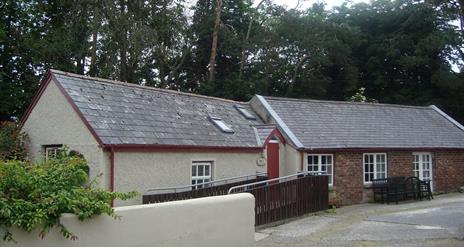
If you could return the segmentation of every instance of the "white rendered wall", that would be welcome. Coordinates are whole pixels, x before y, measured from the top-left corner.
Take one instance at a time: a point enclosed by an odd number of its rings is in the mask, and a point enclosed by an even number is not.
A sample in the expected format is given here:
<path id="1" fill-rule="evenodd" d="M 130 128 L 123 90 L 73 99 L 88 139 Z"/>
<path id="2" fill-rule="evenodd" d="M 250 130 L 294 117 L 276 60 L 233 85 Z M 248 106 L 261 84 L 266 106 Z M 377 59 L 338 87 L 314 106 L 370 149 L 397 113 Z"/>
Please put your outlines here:
<path id="1" fill-rule="evenodd" d="M 108 165 L 104 163 L 107 158 L 95 139 L 74 110 L 57 86 L 54 81 L 51 81 L 45 90 L 23 126 L 23 131 L 27 133 L 30 140 L 29 147 L 31 159 L 37 161 L 43 159 L 44 145 L 66 144 L 70 150 L 74 150 L 79 152 L 84 155 L 89 164 L 90 170 L 90 178 L 92 179 L 101 173 L 102 175 L 99 179 L 101 188 L 109 188 L 109 170 Z"/>
<path id="2" fill-rule="evenodd" d="M 266 167 L 257 165 L 256 161 L 261 156 L 261 152 L 253 153 L 237 153 L 225 152 L 221 153 L 205 152 L 115 152 L 115 190 L 120 192 L 137 191 L 141 194 L 134 199 L 127 201 L 115 201 L 115 205 L 120 206 L 127 205 L 142 204 L 142 195 L 148 188 L 154 188 L 191 185 L 191 167 L 193 161 L 213 161 L 212 175 L 214 180 L 244 175 L 254 174 L 258 171 L 262 172 L 266 172 Z"/>
<path id="3" fill-rule="evenodd" d="M 286 173 L 287 175 L 294 174 L 300 171 L 301 171 L 301 153 L 291 146 L 292 145 L 287 144 L 286 146 L 285 144 L 285 165 Z"/>
<path id="4" fill-rule="evenodd" d="M 122 247 L 152 247 L 156 246 L 171 247 L 190 247 L 194 246 L 213 247 L 252 247 L 254 242 L 254 198 L 251 194 L 244 193 L 238 194 L 156 204 L 132 206 L 116 208 L 116 212 L 122 219 L 116 220 L 107 216 L 98 216 L 86 221 L 82 222 L 72 215 L 66 215 L 61 218 L 61 222 L 72 232 L 78 236 L 78 240 L 73 241 L 63 238 L 55 228 L 43 239 L 38 238 L 38 230 L 29 234 L 18 230 L 13 230 L 13 235 L 18 244 L 1 242 L 1 246 L 10 247 L 62 247 L 74 246 L 79 247 L 101 246 Z"/>

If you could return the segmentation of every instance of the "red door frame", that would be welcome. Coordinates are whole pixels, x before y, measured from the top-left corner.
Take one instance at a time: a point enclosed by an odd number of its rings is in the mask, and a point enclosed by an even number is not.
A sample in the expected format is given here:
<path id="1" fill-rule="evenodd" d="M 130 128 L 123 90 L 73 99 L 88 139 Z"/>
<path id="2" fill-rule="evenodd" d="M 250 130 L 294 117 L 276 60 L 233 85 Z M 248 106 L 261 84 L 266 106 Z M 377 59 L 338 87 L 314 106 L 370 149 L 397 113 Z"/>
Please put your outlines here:
<path id="1" fill-rule="evenodd" d="M 279 161 L 279 142 L 275 141 L 269 141 L 267 145 L 267 171 L 268 179 L 278 178 L 279 176 L 279 166 L 280 168 Z"/>

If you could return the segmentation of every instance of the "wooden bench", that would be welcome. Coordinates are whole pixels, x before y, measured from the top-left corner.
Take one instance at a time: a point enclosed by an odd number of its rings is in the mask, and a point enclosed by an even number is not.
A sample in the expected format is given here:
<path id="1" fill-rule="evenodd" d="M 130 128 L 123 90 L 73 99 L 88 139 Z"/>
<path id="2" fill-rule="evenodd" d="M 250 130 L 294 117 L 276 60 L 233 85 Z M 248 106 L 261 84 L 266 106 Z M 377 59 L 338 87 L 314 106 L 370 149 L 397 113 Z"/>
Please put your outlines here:
<path id="1" fill-rule="evenodd" d="M 433 198 L 429 181 L 423 181 L 416 177 L 389 177 L 391 178 L 375 179 L 372 182 L 372 186 L 374 197 L 374 201 L 377 202 L 388 203 L 393 202 L 397 203 L 402 200 L 418 199 L 423 200 L 421 199 L 425 198 L 429 200 Z"/>

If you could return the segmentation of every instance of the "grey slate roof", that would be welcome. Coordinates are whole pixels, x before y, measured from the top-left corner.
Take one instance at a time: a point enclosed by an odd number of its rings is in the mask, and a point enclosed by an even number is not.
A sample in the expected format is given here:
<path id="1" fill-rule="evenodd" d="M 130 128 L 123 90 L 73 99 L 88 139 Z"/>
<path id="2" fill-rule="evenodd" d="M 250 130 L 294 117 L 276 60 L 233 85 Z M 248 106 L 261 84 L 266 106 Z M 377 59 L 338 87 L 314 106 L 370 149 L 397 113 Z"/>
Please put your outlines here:
<path id="1" fill-rule="evenodd" d="M 264 144 L 264 143 L 274 129 L 276 129 L 276 125 L 270 124 L 266 124 L 262 125 L 258 125 L 253 127 L 256 129 L 256 134 L 260 144 Z"/>
<path id="2" fill-rule="evenodd" d="M 446 148 L 464 148 L 464 131 L 443 116 L 431 107 L 423 107 L 396 105 L 329 101 L 307 100 L 271 97 L 263 97 L 303 145 L 306 149 L 329 148 L 427 148 L 433 147 Z"/>
<path id="3" fill-rule="evenodd" d="M 256 120 L 247 120 L 233 105 L 240 104 L 254 114 L 247 103 L 239 102 L 167 90 L 153 88 L 96 78 L 85 77 L 53 70 L 52 73 L 71 98 L 95 132 L 105 145 L 118 144 L 155 144 L 205 146 L 234 147 L 257 147 L 258 145 L 252 125 L 262 124 L 260 118 L 256 116 Z M 209 120 L 209 116 L 219 117 L 236 132 L 232 133 L 223 133 Z"/>

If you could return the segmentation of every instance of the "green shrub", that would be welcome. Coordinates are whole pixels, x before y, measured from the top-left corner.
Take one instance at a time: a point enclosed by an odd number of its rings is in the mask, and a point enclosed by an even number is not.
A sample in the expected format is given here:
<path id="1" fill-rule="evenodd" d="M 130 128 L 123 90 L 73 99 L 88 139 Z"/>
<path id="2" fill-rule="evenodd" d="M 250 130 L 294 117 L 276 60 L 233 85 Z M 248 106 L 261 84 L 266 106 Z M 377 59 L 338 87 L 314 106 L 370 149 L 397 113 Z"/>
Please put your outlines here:
<path id="1" fill-rule="evenodd" d="M 117 218 L 110 204 L 114 199 L 128 199 L 135 196 L 136 192 L 125 193 L 112 192 L 96 188 L 93 183 L 89 182 L 87 171 L 88 167 L 85 159 L 75 155 L 69 155 L 64 152 L 57 158 L 37 164 L 33 164 L 22 161 L 13 160 L 9 161 L 0 161 L 0 230 L 3 230 L 3 240 L 14 241 L 10 228 L 14 226 L 30 233 L 33 229 L 39 229 L 41 238 L 45 236 L 51 228 L 58 227 L 65 238 L 72 239 L 78 238 L 67 230 L 65 226 L 60 223 L 60 216 L 64 213 L 71 213 L 76 215 L 80 221 L 96 215 L 105 214 Z"/>

